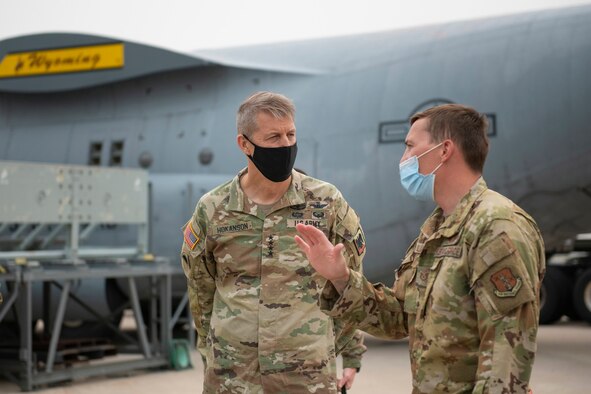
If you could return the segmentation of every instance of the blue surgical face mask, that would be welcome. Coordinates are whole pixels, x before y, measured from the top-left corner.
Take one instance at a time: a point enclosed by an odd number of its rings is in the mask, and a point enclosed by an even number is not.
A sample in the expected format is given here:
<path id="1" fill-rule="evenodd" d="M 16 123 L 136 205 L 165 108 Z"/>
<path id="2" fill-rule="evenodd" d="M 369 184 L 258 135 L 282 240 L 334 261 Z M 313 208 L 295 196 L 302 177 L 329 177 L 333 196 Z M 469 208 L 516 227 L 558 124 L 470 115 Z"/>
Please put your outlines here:
<path id="1" fill-rule="evenodd" d="M 401 163 L 400 163 L 399 167 L 401 184 L 411 196 L 420 201 L 425 201 L 434 200 L 434 190 L 435 172 L 440 168 L 443 163 L 440 163 L 431 173 L 426 175 L 419 173 L 419 164 L 418 159 L 423 156 L 432 151 L 443 144 L 442 142 L 418 156 L 413 156 Z"/>

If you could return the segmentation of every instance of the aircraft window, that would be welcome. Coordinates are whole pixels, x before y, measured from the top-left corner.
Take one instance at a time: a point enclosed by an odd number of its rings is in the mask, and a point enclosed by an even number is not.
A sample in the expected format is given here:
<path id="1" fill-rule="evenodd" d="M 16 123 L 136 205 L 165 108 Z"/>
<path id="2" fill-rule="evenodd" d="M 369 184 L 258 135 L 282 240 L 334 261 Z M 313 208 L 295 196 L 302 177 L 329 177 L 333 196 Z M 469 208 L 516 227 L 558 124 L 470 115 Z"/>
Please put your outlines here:
<path id="1" fill-rule="evenodd" d="M 103 146 L 102 142 L 92 142 L 90 145 L 89 159 L 88 164 L 91 165 L 100 166 L 101 162 L 102 150 Z"/>
<path id="2" fill-rule="evenodd" d="M 485 114 L 488 119 L 489 123 L 489 128 L 487 134 L 489 137 L 492 136 L 496 136 L 496 114 L 492 113 L 487 113 Z"/>
<path id="3" fill-rule="evenodd" d="M 124 143 L 123 139 L 118 141 L 112 141 L 111 143 L 110 158 L 109 165 L 112 166 L 121 166 L 122 164 L 123 152 L 124 147 Z"/>
<path id="4" fill-rule="evenodd" d="M 391 122 L 386 122 L 380 123 L 379 128 L 379 143 L 385 143 L 404 142 L 404 141 L 409 129 L 408 121 L 393 121 Z"/>

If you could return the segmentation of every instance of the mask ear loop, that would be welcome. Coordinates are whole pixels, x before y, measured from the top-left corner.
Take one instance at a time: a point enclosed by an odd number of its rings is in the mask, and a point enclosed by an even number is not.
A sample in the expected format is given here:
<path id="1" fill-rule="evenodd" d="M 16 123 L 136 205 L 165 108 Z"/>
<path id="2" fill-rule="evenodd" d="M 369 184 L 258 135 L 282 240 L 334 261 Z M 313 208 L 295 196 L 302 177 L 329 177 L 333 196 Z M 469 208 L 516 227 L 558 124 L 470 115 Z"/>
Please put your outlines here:
<path id="1" fill-rule="evenodd" d="M 246 135 L 247 134 L 242 133 L 241 134 L 243 137 L 244 138 L 252 145 L 253 145 L 254 149 L 256 149 L 257 145 L 252 142 Z M 254 154 L 254 150 L 253 153 L 250 155 L 248 155 L 245 151 L 245 153 L 248 157 L 252 157 Z"/>
<path id="2" fill-rule="evenodd" d="M 445 141 L 442 141 L 442 142 L 435 146 L 431 148 L 417 157 L 417 162 L 420 157 L 421 157 L 432 151 L 442 145 Z M 433 174 L 442 166 L 443 162 L 442 162 L 428 175 L 432 175 Z"/>
<path id="3" fill-rule="evenodd" d="M 442 166 L 443 162 L 442 162 L 428 175 L 432 175 L 433 174 Z"/>
<path id="4" fill-rule="evenodd" d="M 435 146 L 431 148 L 425 152 L 418 156 L 417 155 L 417 159 L 418 159 L 430 152 L 442 145 L 444 142 L 443 140 L 442 142 Z"/>

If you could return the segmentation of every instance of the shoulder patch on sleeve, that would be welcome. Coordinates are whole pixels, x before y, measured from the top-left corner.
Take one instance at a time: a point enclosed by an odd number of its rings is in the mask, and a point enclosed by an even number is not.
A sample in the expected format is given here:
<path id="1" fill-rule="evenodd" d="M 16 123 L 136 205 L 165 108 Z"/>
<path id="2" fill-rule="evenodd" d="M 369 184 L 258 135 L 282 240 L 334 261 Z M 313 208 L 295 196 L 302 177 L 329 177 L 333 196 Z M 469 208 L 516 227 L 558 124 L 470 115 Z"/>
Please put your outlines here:
<path id="1" fill-rule="evenodd" d="M 490 281 L 494 284 L 494 289 L 493 291 L 496 296 L 501 298 L 508 297 L 515 297 L 522 285 L 522 280 L 519 276 L 515 276 L 512 271 L 511 267 L 505 267 L 494 273 L 490 277 Z"/>
<path id="2" fill-rule="evenodd" d="M 197 231 L 193 228 L 193 222 L 194 221 L 190 220 L 189 221 L 186 225 L 183 234 L 184 232 L 184 240 L 188 247 L 192 250 L 194 249 L 196 244 L 199 242 L 200 238 Z"/>
<path id="3" fill-rule="evenodd" d="M 344 239 L 349 242 L 353 242 L 356 240 L 360 226 L 359 219 L 357 215 L 353 209 L 347 206 L 346 210 L 341 210 L 341 213 L 344 212 L 345 216 L 341 218 L 339 213 L 337 213 L 336 233 L 340 235 Z M 365 241 L 363 237 L 363 245 Z"/>
<path id="4" fill-rule="evenodd" d="M 361 228 L 359 226 L 354 239 L 354 243 L 358 254 L 360 257 L 364 252 L 366 248 L 366 244 L 363 232 Z"/>

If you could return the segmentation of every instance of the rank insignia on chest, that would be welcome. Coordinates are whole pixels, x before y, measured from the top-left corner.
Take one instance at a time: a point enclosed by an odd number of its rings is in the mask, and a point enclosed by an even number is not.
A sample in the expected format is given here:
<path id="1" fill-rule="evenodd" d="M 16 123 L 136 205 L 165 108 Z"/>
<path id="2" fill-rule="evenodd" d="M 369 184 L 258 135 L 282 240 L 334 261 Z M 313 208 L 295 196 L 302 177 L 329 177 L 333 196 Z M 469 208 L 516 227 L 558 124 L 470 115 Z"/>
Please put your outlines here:
<path id="1" fill-rule="evenodd" d="M 510 268 L 507 267 L 502 269 L 491 275 L 490 279 L 494 286 L 495 287 L 494 292 L 498 297 L 514 297 L 522 286 L 522 281 L 520 277 L 516 277 L 512 272 Z"/>
<path id="2" fill-rule="evenodd" d="M 359 227 L 355 236 L 354 241 L 355 246 L 358 254 L 360 256 L 365 251 L 366 245 L 363 232 L 360 227 Z"/>
<path id="3" fill-rule="evenodd" d="M 192 221 L 189 221 L 186 225 L 185 229 L 184 230 L 184 240 L 188 247 L 192 250 L 194 249 L 196 244 L 198 243 L 200 239 L 193 227 L 193 225 Z"/>

